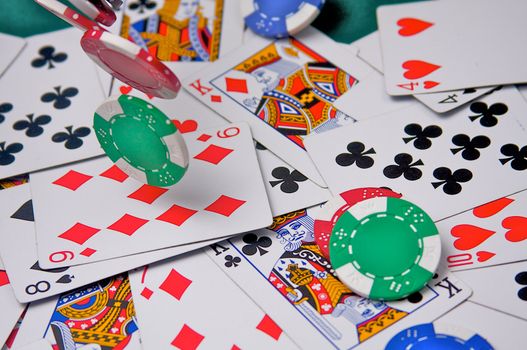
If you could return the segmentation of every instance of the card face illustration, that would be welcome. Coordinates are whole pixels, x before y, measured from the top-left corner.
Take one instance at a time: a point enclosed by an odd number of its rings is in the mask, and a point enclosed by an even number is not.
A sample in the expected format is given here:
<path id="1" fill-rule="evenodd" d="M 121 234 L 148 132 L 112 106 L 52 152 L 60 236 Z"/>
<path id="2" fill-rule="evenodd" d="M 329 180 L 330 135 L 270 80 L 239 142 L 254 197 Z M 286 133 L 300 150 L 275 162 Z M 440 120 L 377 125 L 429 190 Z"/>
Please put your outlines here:
<path id="1" fill-rule="evenodd" d="M 355 294 L 339 281 L 330 263 L 323 255 L 313 239 L 314 214 L 321 208 L 314 207 L 277 217 L 269 228 L 248 233 L 240 237 L 217 243 L 204 250 L 262 309 L 268 313 L 301 348 L 328 348 L 347 349 L 354 348 L 363 343 L 370 344 L 371 348 L 381 349 L 373 346 L 406 325 L 435 318 L 454 307 L 470 295 L 470 288 L 440 267 L 426 287 L 402 300 L 394 302 L 386 302 L 366 299 Z"/>
<path id="2" fill-rule="evenodd" d="M 360 60 L 352 53 L 314 29 L 309 28 L 295 37 L 273 41 L 262 38 L 255 38 L 238 50 L 185 80 L 185 88 L 201 101 L 230 121 L 245 121 L 249 124 L 256 140 L 303 174 L 318 184 L 324 184 L 305 152 L 303 141 L 305 136 L 312 133 L 318 133 L 354 122 L 354 118 L 341 112 L 332 105 L 335 99 L 350 89 L 363 78 L 372 72 L 372 68 Z"/>

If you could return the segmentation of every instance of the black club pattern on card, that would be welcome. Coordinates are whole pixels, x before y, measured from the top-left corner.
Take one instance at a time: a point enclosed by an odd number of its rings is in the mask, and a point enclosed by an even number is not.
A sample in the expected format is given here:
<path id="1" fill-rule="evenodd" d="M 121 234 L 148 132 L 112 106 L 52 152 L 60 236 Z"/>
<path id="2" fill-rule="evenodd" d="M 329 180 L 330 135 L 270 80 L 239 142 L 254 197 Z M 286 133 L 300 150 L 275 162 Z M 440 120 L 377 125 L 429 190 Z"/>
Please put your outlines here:
<path id="1" fill-rule="evenodd" d="M 4 103 L 0 104 L 0 124 L 4 121 L 6 117 L 4 114 L 9 112 L 13 109 L 13 105 L 10 103 Z"/>
<path id="2" fill-rule="evenodd" d="M 155 1 L 149 0 L 137 0 L 132 2 L 131 2 L 128 7 L 130 11 L 136 11 L 141 14 L 145 12 L 145 10 L 150 10 L 154 9 L 157 5 Z"/>
<path id="3" fill-rule="evenodd" d="M 74 130 L 73 131 L 73 126 L 65 126 L 66 132 L 58 132 L 52 136 L 52 141 L 58 143 L 65 142 L 64 147 L 71 150 L 79 148 L 83 145 L 83 141 L 81 138 L 85 137 L 90 134 L 91 130 L 87 127 L 80 127 Z"/>
<path id="4" fill-rule="evenodd" d="M 236 257 L 229 254 L 224 257 L 225 262 L 224 265 L 229 268 L 232 267 L 236 267 L 241 263 L 241 259 L 240 257 Z"/>
<path id="5" fill-rule="evenodd" d="M 269 251 L 264 248 L 269 248 L 272 244 L 272 240 L 268 237 L 264 236 L 260 237 L 253 233 L 245 234 L 242 239 L 245 244 L 242 249 L 243 253 L 250 256 L 255 255 L 257 252 L 261 256 L 265 255 Z"/>
<path id="6" fill-rule="evenodd" d="M 40 56 L 34 59 L 31 63 L 32 67 L 39 68 L 47 66 L 47 69 L 51 69 L 55 68 L 55 64 L 64 62 L 67 60 L 68 54 L 60 52 L 56 53 L 56 49 L 52 46 L 43 46 L 39 51 Z"/>
<path id="7" fill-rule="evenodd" d="M 471 180 L 473 176 L 472 172 L 469 170 L 464 168 L 456 170 L 453 173 L 448 167 L 440 167 L 434 170 L 433 175 L 436 179 L 441 181 L 432 182 L 433 187 L 437 189 L 441 187 L 444 193 L 450 195 L 456 195 L 462 191 L 462 187 L 461 183 L 465 183 Z"/>
<path id="8" fill-rule="evenodd" d="M 470 111 L 476 114 L 468 117 L 473 122 L 479 120 L 480 125 L 486 127 L 492 127 L 498 124 L 498 116 L 502 116 L 507 113 L 508 109 L 507 105 L 500 103 L 495 103 L 489 106 L 483 102 L 475 102 L 470 105 Z"/>
<path id="9" fill-rule="evenodd" d="M 403 131 L 410 137 L 403 137 L 403 140 L 406 144 L 413 141 L 414 147 L 421 150 L 426 150 L 432 146 L 432 139 L 441 136 L 443 130 L 438 126 L 434 125 L 430 125 L 423 128 L 421 125 L 414 123 L 406 125 Z"/>
<path id="10" fill-rule="evenodd" d="M 398 178 L 402 175 L 406 179 L 410 181 L 414 181 L 420 179 L 422 176 L 422 171 L 417 167 L 424 165 L 421 159 L 414 161 L 412 155 L 405 153 L 400 153 L 395 156 L 394 160 L 396 164 L 388 166 L 384 168 L 383 173 L 387 178 L 393 179 Z"/>
<path id="11" fill-rule="evenodd" d="M 347 153 L 342 153 L 337 156 L 335 160 L 337 164 L 344 167 L 349 166 L 354 164 L 358 167 L 362 169 L 366 169 L 372 167 L 374 163 L 373 157 L 368 156 L 376 153 L 373 147 L 366 150 L 366 146 L 360 142 L 352 142 L 347 145 Z"/>
<path id="12" fill-rule="evenodd" d="M 487 137 L 483 135 L 476 136 L 471 139 L 468 135 L 462 134 L 456 134 L 452 139 L 453 144 L 458 147 L 449 149 L 454 155 L 460 152 L 462 157 L 466 160 L 472 161 L 478 159 L 480 156 L 480 149 L 486 148 L 491 144 L 491 140 Z"/>
<path id="13" fill-rule="evenodd" d="M 500 148 L 501 153 L 507 158 L 501 158 L 500 161 L 502 165 L 506 165 L 510 162 L 511 168 L 515 170 L 522 171 L 527 169 L 527 145 L 520 148 L 520 147 L 514 144 L 506 144 Z"/>
<path id="14" fill-rule="evenodd" d="M 269 181 L 270 185 L 273 187 L 280 185 L 280 190 L 285 193 L 289 194 L 294 193 L 299 190 L 299 186 L 297 182 L 303 182 L 308 180 L 308 178 L 296 170 L 291 171 L 285 167 L 278 167 L 273 169 L 271 173 L 272 176 L 278 180 L 274 181 Z"/>
<path id="15" fill-rule="evenodd" d="M 19 143 L 14 143 L 6 145 L 5 141 L 1 142 L 0 143 L 0 165 L 4 165 L 2 166 L 8 165 L 14 162 L 16 158 L 14 154 L 18 153 L 23 150 L 23 145 Z"/>
<path id="16" fill-rule="evenodd" d="M 77 95 L 79 91 L 75 87 L 70 87 L 63 90 L 61 86 L 58 86 L 53 88 L 56 92 L 50 92 L 46 93 L 41 96 L 41 101 L 48 103 L 53 102 L 53 107 L 57 109 L 65 109 L 71 105 L 71 98 Z"/>
<path id="17" fill-rule="evenodd" d="M 26 115 L 27 120 L 19 120 L 13 124 L 13 129 L 21 131 L 21 130 L 25 130 L 26 136 L 31 137 L 36 137 L 41 135 L 44 131 L 43 126 L 50 123 L 52 119 L 49 115 L 41 115 L 35 118 L 33 113 Z"/>

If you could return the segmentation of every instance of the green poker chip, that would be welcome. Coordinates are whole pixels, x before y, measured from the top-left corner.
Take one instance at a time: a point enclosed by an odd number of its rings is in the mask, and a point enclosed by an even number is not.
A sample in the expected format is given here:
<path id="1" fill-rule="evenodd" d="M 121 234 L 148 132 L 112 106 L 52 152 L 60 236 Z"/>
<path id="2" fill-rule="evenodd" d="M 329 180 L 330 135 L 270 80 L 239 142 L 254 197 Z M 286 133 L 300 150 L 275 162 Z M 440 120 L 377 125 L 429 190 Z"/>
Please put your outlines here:
<path id="1" fill-rule="evenodd" d="M 432 277 L 439 263 L 441 252 L 441 244 L 437 228 L 432 220 L 423 210 L 413 203 L 399 198 L 385 197 L 377 197 L 362 201 L 352 206 L 340 216 L 333 228 L 330 240 L 330 260 L 340 280 L 357 294 L 371 299 L 392 300 L 401 299 L 423 288 Z"/>
<path id="2" fill-rule="evenodd" d="M 180 132 L 170 119 L 161 111 L 151 104 L 141 99 L 125 95 L 117 97 L 111 97 L 98 107 L 94 115 L 94 127 L 99 143 L 107 155 L 123 172 L 140 181 L 155 186 L 170 186 L 176 184 L 183 176 L 188 168 L 189 156 L 185 142 Z"/>

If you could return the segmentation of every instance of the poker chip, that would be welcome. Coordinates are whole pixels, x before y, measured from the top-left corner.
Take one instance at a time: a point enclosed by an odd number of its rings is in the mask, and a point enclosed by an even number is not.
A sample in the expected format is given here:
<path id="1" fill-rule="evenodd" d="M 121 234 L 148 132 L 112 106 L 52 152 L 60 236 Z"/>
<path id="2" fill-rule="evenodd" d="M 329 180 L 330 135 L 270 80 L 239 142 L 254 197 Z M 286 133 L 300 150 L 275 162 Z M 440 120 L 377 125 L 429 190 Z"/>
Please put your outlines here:
<path id="1" fill-rule="evenodd" d="M 241 11 L 247 26 L 257 34 L 267 37 L 278 38 L 286 37 L 297 33 L 312 23 L 319 13 L 326 0 L 289 0 L 285 1 L 269 0 L 241 0 Z"/>
<path id="2" fill-rule="evenodd" d="M 94 127 L 98 140 L 108 157 L 124 172 L 135 179 L 154 186 L 170 186 L 176 184 L 183 176 L 188 168 L 189 158 L 187 147 L 179 131 L 172 121 L 161 111 L 151 104 L 141 99 L 126 95 L 122 95 L 118 97 L 111 97 L 98 107 L 94 115 Z"/>
<path id="3" fill-rule="evenodd" d="M 330 260 L 340 280 L 355 293 L 371 299 L 392 300 L 401 299 L 421 289 L 432 277 L 439 263 L 441 246 L 438 230 L 430 217 L 416 205 L 403 199 L 390 197 L 375 197 L 357 203 L 346 210 L 335 223 L 330 240 Z"/>
<path id="4" fill-rule="evenodd" d="M 97 23 L 89 19 L 72 9 L 67 6 L 56 0 L 35 0 L 37 3 L 58 17 L 67 22 L 73 26 L 84 31 L 91 29 L 101 29 Z"/>
<path id="5" fill-rule="evenodd" d="M 70 0 L 71 3 L 80 10 L 87 16 L 92 19 L 106 26 L 111 26 L 116 20 L 116 16 L 111 7 L 103 0 Z"/>
<path id="6" fill-rule="evenodd" d="M 457 326 L 435 321 L 437 322 L 416 325 L 408 328 L 396 334 L 388 343 L 384 350 L 405 350 L 409 349 L 416 350 L 487 350 L 493 350 L 492 345 L 484 338 L 478 334 L 470 330 Z"/>
<path id="7" fill-rule="evenodd" d="M 112 75 L 123 82 L 147 94 L 162 98 L 175 98 L 181 87 L 181 83 L 175 74 L 167 67 L 148 52 L 131 42 L 125 39 L 102 30 L 90 30 L 85 32 L 81 40 L 81 46 L 91 59 L 96 62 L 99 66 Z"/>
<path id="8" fill-rule="evenodd" d="M 328 259 L 330 258 L 329 249 L 329 240 L 334 226 L 340 215 L 353 205 L 363 200 L 376 197 L 393 197 L 400 198 L 401 194 L 392 191 L 388 189 L 371 187 L 367 188 L 358 188 L 346 191 L 337 196 L 333 197 L 327 201 L 322 210 L 314 219 L 314 235 L 315 241 L 319 247 L 323 255 Z"/>

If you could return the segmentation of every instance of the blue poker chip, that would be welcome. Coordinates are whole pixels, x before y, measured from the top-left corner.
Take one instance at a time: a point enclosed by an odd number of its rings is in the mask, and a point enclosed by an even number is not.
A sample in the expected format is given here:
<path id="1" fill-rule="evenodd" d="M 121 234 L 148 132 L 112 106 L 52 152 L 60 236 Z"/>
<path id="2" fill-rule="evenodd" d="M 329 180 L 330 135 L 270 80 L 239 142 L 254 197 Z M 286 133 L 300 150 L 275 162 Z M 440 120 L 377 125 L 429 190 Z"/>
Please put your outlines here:
<path id="1" fill-rule="evenodd" d="M 492 350 L 494 349 L 488 341 L 478 334 L 464 328 L 439 322 L 434 322 L 412 326 L 396 334 L 389 342 L 384 350 L 406 350 L 410 349 L 415 350 Z"/>
<path id="2" fill-rule="evenodd" d="M 265 37 L 280 38 L 296 34 L 313 22 L 318 15 L 326 0 L 241 0 L 242 17 L 243 15 L 246 25 L 257 34 Z"/>

